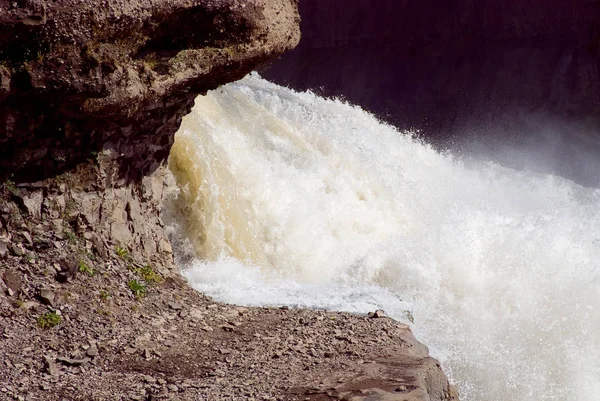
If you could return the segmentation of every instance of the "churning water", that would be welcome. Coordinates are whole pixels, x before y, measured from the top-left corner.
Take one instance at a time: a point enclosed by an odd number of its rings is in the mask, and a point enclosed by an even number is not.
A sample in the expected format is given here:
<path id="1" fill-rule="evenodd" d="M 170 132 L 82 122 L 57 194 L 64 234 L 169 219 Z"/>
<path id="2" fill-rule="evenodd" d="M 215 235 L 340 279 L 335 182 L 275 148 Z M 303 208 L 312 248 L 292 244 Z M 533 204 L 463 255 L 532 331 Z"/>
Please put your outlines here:
<path id="1" fill-rule="evenodd" d="M 418 339 L 427 344 L 467 401 L 600 400 L 600 190 L 581 187 L 563 178 L 513 170 L 489 163 L 467 163 L 437 151 L 410 136 L 382 123 L 359 108 L 306 93 L 296 93 L 253 76 L 198 98 L 193 112 L 185 118 L 171 153 L 170 167 L 179 188 L 168 206 L 175 234 L 194 256 L 185 273 L 195 288 L 223 301 L 248 305 L 281 304 L 361 312 L 382 308 L 394 318 L 410 323 Z"/>

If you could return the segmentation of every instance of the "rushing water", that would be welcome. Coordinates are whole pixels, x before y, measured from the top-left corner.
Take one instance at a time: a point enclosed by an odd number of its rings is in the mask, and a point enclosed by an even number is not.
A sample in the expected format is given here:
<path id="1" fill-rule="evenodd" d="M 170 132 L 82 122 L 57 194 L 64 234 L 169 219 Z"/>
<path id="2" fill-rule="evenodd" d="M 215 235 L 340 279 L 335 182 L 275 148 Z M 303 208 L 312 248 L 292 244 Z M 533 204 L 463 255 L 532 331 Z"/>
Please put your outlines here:
<path id="1" fill-rule="evenodd" d="M 584 188 L 562 178 L 513 170 L 489 163 L 468 163 L 438 152 L 410 136 L 380 122 L 360 108 L 307 93 L 296 93 L 253 76 L 198 98 L 194 110 L 184 120 L 171 153 L 170 166 L 179 188 L 168 206 L 175 236 L 196 256 L 184 273 L 196 288 L 222 301 L 248 305 L 281 304 L 361 312 L 382 308 L 393 317 L 411 324 L 416 336 L 428 345 L 467 401 L 600 400 L 600 189 Z"/>

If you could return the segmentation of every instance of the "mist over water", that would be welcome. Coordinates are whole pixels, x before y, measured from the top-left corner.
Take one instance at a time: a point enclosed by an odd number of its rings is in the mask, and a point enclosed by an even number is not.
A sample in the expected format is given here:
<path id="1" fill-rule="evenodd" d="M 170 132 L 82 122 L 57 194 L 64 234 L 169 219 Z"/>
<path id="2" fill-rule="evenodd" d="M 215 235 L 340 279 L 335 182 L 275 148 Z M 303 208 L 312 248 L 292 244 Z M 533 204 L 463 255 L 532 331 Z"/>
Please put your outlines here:
<path id="1" fill-rule="evenodd" d="M 380 308 L 406 324 L 414 316 L 413 329 L 418 339 L 428 345 L 466 401 L 553 400 L 597 400 L 600 393 L 600 189 L 581 186 L 561 177 L 507 168 L 490 162 L 470 160 L 468 164 L 449 154 L 440 154 L 427 145 L 379 121 L 358 107 L 283 88 L 253 76 L 198 98 L 193 112 L 184 119 L 168 162 L 178 187 L 166 205 L 173 238 L 188 280 L 198 289 L 222 301 L 250 305 L 286 305 L 364 312 Z"/>

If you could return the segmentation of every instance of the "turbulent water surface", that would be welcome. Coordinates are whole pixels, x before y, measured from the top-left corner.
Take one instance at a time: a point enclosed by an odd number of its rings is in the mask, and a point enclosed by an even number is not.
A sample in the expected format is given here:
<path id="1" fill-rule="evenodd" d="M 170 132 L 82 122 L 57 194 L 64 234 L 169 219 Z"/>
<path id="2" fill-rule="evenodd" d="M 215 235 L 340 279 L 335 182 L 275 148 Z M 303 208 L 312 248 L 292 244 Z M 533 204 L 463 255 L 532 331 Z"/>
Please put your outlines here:
<path id="1" fill-rule="evenodd" d="M 411 324 L 417 337 L 430 347 L 466 401 L 597 400 L 600 393 L 600 189 L 584 188 L 562 178 L 513 170 L 489 163 L 466 163 L 441 153 L 381 122 L 357 107 L 285 89 L 253 76 L 198 98 L 194 110 L 184 120 L 171 153 L 170 167 L 180 189 L 168 206 L 175 235 L 184 240 L 195 257 L 184 274 L 196 288 L 222 301 L 251 305 L 282 304 L 360 312 L 382 308 L 393 317 Z"/>

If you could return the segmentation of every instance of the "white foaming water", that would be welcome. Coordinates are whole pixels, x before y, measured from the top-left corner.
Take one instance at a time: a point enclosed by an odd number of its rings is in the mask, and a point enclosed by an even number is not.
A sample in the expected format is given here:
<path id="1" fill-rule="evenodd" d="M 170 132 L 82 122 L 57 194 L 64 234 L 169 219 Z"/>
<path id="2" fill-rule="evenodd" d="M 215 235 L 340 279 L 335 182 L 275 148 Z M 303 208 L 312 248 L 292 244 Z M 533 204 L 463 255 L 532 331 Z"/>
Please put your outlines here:
<path id="1" fill-rule="evenodd" d="M 180 191 L 168 206 L 176 235 L 187 240 L 197 257 L 185 272 L 194 287 L 222 301 L 250 305 L 290 305 L 360 312 L 381 308 L 394 317 L 407 322 L 408 310 L 414 317 L 413 329 L 418 339 L 427 344 L 461 392 L 462 401 L 562 400 L 591 401 L 600 399 L 600 190 L 584 188 L 562 178 L 515 171 L 491 164 L 469 166 L 381 123 L 358 107 L 283 88 L 253 76 L 198 98 L 193 112 L 185 118 L 171 153 L 170 166 Z"/>

